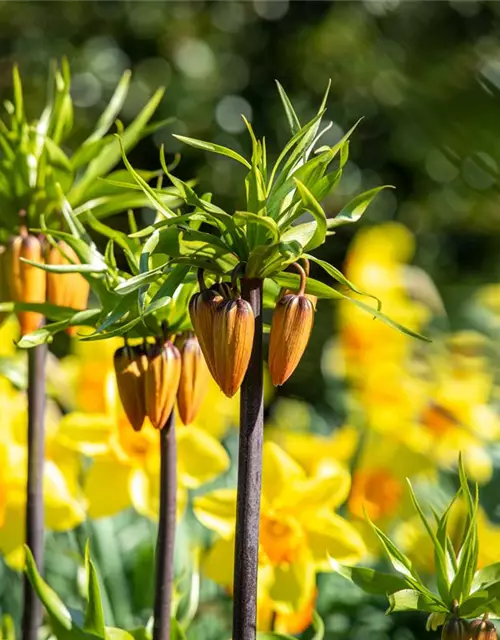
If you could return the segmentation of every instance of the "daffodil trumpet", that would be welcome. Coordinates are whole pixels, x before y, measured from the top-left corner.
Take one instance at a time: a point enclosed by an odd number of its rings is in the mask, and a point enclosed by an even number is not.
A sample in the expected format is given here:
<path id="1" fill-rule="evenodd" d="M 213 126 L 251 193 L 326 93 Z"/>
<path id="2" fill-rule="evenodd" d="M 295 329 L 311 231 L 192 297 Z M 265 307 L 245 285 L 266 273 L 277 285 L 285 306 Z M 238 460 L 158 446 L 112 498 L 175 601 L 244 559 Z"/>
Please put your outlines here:
<path id="1" fill-rule="evenodd" d="M 263 409 L 263 335 L 262 312 L 263 281 L 259 279 L 250 279 L 242 278 L 241 283 L 241 291 L 242 299 L 247 302 L 251 309 L 253 317 L 253 325 L 251 350 L 247 368 L 241 386 L 237 500 L 236 514 L 233 610 L 233 638 L 240 640 L 253 640 L 255 636 L 257 613 L 257 584 L 261 495 L 262 483 Z"/>

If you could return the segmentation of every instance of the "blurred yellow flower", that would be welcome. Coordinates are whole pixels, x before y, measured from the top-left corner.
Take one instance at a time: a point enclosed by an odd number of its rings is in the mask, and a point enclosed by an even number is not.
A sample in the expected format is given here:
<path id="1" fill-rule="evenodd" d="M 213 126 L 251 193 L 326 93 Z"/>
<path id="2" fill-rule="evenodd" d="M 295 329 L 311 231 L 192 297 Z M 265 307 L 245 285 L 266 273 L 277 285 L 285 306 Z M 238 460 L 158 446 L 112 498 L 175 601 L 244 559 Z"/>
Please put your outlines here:
<path id="1" fill-rule="evenodd" d="M 308 476 L 303 468 L 274 443 L 265 442 L 263 456 L 263 490 L 261 506 L 259 566 L 259 601 L 279 614 L 289 614 L 302 612 L 314 598 L 315 574 L 319 571 L 329 571 L 328 554 L 347 564 L 357 562 L 365 552 L 363 540 L 353 526 L 334 512 L 334 508 L 343 503 L 349 491 L 350 481 L 348 472 L 340 465 L 332 466 L 328 474 Z M 208 553 L 204 563 L 204 569 L 207 576 L 230 590 L 233 578 L 233 562 L 236 489 L 220 489 L 194 499 L 194 510 L 197 517 L 205 526 L 219 535 Z"/>
<path id="2" fill-rule="evenodd" d="M 20 570 L 24 567 L 24 553 L 27 468 L 27 414 L 25 393 L 15 389 L 7 379 L 0 377 L 0 403 L 2 407 L 2 426 L 0 430 L 0 551 L 4 556 L 7 563 L 13 568 Z M 44 489 L 45 523 L 47 528 L 56 531 L 64 531 L 74 528 L 85 519 L 84 503 L 78 485 L 79 461 L 61 450 L 55 441 L 60 415 L 56 405 L 49 401 L 47 406 L 46 423 L 46 453 L 44 471 Z M 3 347 L 2 355 L 12 355 L 14 351 L 10 346 L 19 336 L 19 330 L 16 322 L 9 319 L 0 329 L 0 343 Z"/>
<path id="3" fill-rule="evenodd" d="M 159 506 L 159 434 L 147 420 L 140 432 L 134 432 L 127 420 L 118 400 L 114 384 L 110 384 L 105 376 L 100 379 L 106 390 L 98 390 L 105 399 L 104 405 L 109 410 L 105 413 L 72 412 L 63 417 L 57 437 L 59 444 L 69 450 L 92 457 L 93 461 L 84 477 L 83 488 L 88 504 L 88 515 L 92 518 L 111 516 L 132 505 L 139 513 L 151 518 L 157 518 Z M 178 514 L 183 513 L 187 500 L 187 489 L 197 488 L 226 471 L 229 466 L 229 457 L 221 444 L 205 431 L 193 424 L 185 428 L 179 421 L 176 426 L 178 466 Z M 214 412 L 214 420 L 218 419 Z"/>

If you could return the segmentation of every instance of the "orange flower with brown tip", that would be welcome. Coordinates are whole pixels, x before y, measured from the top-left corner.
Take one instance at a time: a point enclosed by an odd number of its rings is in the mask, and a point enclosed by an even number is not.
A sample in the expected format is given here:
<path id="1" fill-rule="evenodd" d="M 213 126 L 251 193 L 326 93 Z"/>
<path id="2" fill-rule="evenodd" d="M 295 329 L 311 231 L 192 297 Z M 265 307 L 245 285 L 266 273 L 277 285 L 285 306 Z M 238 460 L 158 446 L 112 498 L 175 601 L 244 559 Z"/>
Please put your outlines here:
<path id="1" fill-rule="evenodd" d="M 4 246 L 0 246 L 0 302 L 8 302 L 10 299 L 10 294 L 8 281 L 7 276 L 7 262 L 8 254 Z M 9 314 L 8 312 L 0 312 L 0 324 L 4 323 L 3 322 Z"/>
<path id="2" fill-rule="evenodd" d="M 294 264 L 301 276 L 300 288 L 298 294 L 288 294 L 279 299 L 274 310 L 271 327 L 269 349 L 269 367 L 272 383 L 276 386 L 282 385 L 291 375 L 296 368 L 307 346 L 313 326 L 315 308 L 312 301 L 305 295 L 306 273 L 300 265 Z"/>
<path id="3" fill-rule="evenodd" d="M 8 286 L 11 300 L 15 302 L 34 303 L 44 303 L 46 294 L 46 273 L 41 269 L 21 261 L 21 257 L 39 263 L 44 263 L 42 242 L 36 236 L 28 234 L 26 227 L 22 225 L 19 236 L 12 238 L 6 250 L 5 262 Z M 24 335 L 38 329 L 42 320 L 42 314 L 30 311 L 21 311 L 17 313 L 21 329 L 21 334 Z"/>
<path id="4" fill-rule="evenodd" d="M 469 625 L 470 629 L 470 636 L 471 640 L 497 640 L 497 631 L 495 625 L 489 620 L 485 617 L 486 618 L 473 620 Z"/>
<path id="5" fill-rule="evenodd" d="M 164 344 L 158 343 L 148 346 L 147 353 L 147 369 L 145 375 L 145 399 L 146 413 L 155 428 L 160 429 L 164 427 L 173 409 L 179 385 L 181 370 L 181 356 L 176 346 L 169 340 Z"/>
<path id="6" fill-rule="evenodd" d="M 88 282 L 81 273 L 59 273 L 47 272 L 47 297 L 48 301 L 55 305 L 69 307 L 78 310 L 86 310 L 90 287 Z M 74 250 L 64 241 L 59 241 L 56 246 L 51 246 L 47 253 L 46 264 L 57 265 L 77 264 L 81 262 Z M 67 330 L 70 335 L 74 335 L 77 327 L 71 327 Z"/>
<path id="7" fill-rule="evenodd" d="M 140 431 L 143 425 L 146 416 L 145 393 L 145 374 L 147 363 L 143 346 L 132 347 L 126 344 L 125 346 L 118 349 L 114 355 L 114 366 L 117 386 L 121 402 L 128 420 L 135 431 Z"/>
<path id="8" fill-rule="evenodd" d="M 251 305 L 246 301 L 238 297 L 237 299 L 230 299 L 219 302 L 216 308 L 213 324 L 212 342 L 214 346 L 215 378 L 219 386 L 226 396 L 231 397 L 237 392 L 240 387 L 247 370 L 252 350 L 255 326 L 255 318 Z"/>
<path id="9" fill-rule="evenodd" d="M 190 424 L 195 418 L 200 408 L 208 388 L 208 379 L 209 371 L 198 340 L 193 332 L 187 332 L 176 339 L 175 343 L 179 350 L 182 364 L 181 369 L 180 381 L 177 393 L 177 405 L 180 417 L 184 425 Z"/>
<path id="10" fill-rule="evenodd" d="M 200 292 L 193 295 L 189 303 L 189 310 L 191 321 L 207 365 L 212 376 L 216 379 L 214 363 L 215 359 L 214 351 L 213 332 L 213 327 L 215 312 L 218 303 L 222 301 L 223 297 L 219 291 L 214 288 L 207 289 L 203 280 L 203 273 L 200 269 L 198 272 L 198 278 L 200 285 Z"/>

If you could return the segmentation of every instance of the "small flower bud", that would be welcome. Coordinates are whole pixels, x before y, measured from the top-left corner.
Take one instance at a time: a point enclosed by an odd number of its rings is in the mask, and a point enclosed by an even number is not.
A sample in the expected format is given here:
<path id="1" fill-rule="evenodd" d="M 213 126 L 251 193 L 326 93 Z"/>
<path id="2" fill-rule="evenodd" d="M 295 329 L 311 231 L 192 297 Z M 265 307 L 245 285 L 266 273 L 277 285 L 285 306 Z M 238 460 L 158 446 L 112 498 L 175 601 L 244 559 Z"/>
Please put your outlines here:
<path id="1" fill-rule="evenodd" d="M 495 625 L 490 620 L 486 619 L 475 619 L 470 624 L 470 636 L 471 640 L 497 640 L 497 631 Z"/>
<path id="2" fill-rule="evenodd" d="M 179 350 L 182 364 L 179 387 L 177 393 L 177 403 L 179 414 L 183 424 L 190 424 L 195 418 L 200 408 L 208 388 L 208 378 L 209 372 L 198 340 L 193 332 L 187 332 L 176 339 L 175 343 Z"/>
<path id="3" fill-rule="evenodd" d="M 8 255 L 5 247 L 0 245 L 0 302 L 10 302 L 10 297 L 9 286 L 7 278 L 7 257 Z M 7 312 L 0 312 L 0 326 L 6 318 L 10 314 Z"/>
<path id="4" fill-rule="evenodd" d="M 255 327 L 255 319 L 251 305 L 245 300 L 239 298 L 220 301 L 217 306 L 213 323 L 213 338 L 216 380 L 220 387 L 227 397 L 232 397 L 240 387 L 247 370 L 252 350 Z"/>
<path id="5" fill-rule="evenodd" d="M 47 298 L 50 303 L 60 306 L 70 307 L 76 310 L 86 310 L 90 287 L 88 282 L 81 273 L 57 273 L 47 272 Z M 74 250 L 64 241 L 58 241 L 57 247 L 51 246 L 47 252 L 47 264 L 58 265 L 81 263 Z M 69 335 L 74 335 L 76 328 L 71 326 L 68 330 Z"/>
<path id="6" fill-rule="evenodd" d="M 146 363 L 143 346 L 131 347 L 127 345 L 118 349 L 114 355 L 114 364 L 117 386 L 121 402 L 126 415 L 131 425 L 135 431 L 140 431 L 142 427 L 146 414 L 145 399 L 145 371 Z"/>
<path id="7" fill-rule="evenodd" d="M 298 294 L 288 294 L 278 300 L 273 315 L 271 327 L 269 347 L 269 369 L 272 381 L 275 386 L 281 385 L 291 376 L 298 364 L 307 346 L 314 322 L 314 305 L 304 294 L 306 277 L 302 268 L 296 265 L 301 272 L 301 285 Z"/>
<path id="8" fill-rule="evenodd" d="M 28 234 L 26 229 L 23 225 L 19 235 L 11 239 L 7 249 L 5 259 L 7 280 L 11 299 L 15 302 L 34 303 L 44 303 L 46 292 L 46 273 L 41 269 L 21 261 L 20 257 L 39 263 L 44 263 L 42 242 L 36 236 Z M 42 318 L 42 314 L 29 311 L 17 312 L 22 336 L 39 328 Z"/>
<path id="9" fill-rule="evenodd" d="M 193 295 L 189 304 L 189 310 L 191 321 L 207 365 L 212 376 L 216 379 L 214 363 L 215 359 L 214 351 L 213 330 L 214 317 L 217 304 L 224 299 L 219 293 L 212 289 L 205 289 Z"/>
<path id="10" fill-rule="evenodd" d="M 181 358 L 178 350 L 169 339 L 164 345 L 160 344 L 150 345 L 147 350 L 147 369 L 145 375 L 145 395 L 146 413 L 155 428 L 160 429 L 164 427 L 173 409 L 178 389 L 181 371 Z"/>
<path id="11" fill-rule="evenodd" d="M 469 624 L 466 620 L 453 615 L 451 615 L 443 625 L 441 637 L 442 640 L 470 640 L 470 629 Z"/>

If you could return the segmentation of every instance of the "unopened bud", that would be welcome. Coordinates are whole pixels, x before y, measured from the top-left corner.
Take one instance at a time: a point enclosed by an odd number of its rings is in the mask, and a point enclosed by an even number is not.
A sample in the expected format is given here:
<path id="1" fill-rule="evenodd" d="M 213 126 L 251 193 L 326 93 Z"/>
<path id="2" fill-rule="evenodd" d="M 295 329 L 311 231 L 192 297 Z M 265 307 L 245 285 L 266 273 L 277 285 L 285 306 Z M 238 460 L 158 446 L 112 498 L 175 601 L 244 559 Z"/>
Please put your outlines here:
<path id="1" fill-rule="evenodd" d="M 179 384 L 181 369 L 181 358 L 178 350 L 169 339 L 165 344 L 150 345 L 147 350 L 147 370 L 145 376 L 146 413 L 155 428 L 160 429 L 164 427 L 173 409 Z"/>
<path id="2" fill-rule="evenodd" d="M 453 615 L 451 615 L 446 621 L 443 626 L 441 636 L 442 640 L 470 640 L 471 634 L 469 624 L 466 620 Z"/>
<path id="3" fill-rule="evenodd" d="M 146 361 L 143 346 L 131 347 L 127 345 L 118 349 L 114 355 L 114 365 L 118 391 L 121 402 L 126 415 L 131 425 L 135 431 L 140 431 L 142 427 L 146 415 L 145 398 L 145 373 Z"/>
<path id="4" fill-rule="evenodd" d="M 177 403 L 179 414 L 183 424 L 190 424 L 195 418 L 200 408 L 208 388 L 208 378 L 209 372 L 198 340 L 193 332 L 189 332 L 177 338 L 175 343 L 179 350 L 182 362 L 180 380 L 177 395 Z"/>
<path id="5" fill-rule="evenodd" d="M 272 381 L 275 386 L 282 385 L 292 374 L 296 368 L 308 344 L 314 321 L 314 306 L 310 299 L 304 295 L 305 283 L 305 274 L 301 267 L 297 266 L 301 272 L 301 286 L 298 294 L 288 294 L 278 300 L 273 315 L 270 334 L 269 351 L 269 369 Z"/>
<path id="6" fill-rule="evenodd" d="M 68 307 L 78 310 L 86 310 L 90 287 L 88 282 L 81 273 L 61 273 L 47 272 L 47 295 L 48 301 L 55 305 Z M 80 261 L 74 250 L 64 241 L 58 241 L 57 247 L 51 246 L 47 253 L 47 264 L 56 265 L 78 264 Z M 76 328 L 71 326 L 68 330 L 69 335 L 74 335 Z"/>
<path id="7" fill-rule="evenodd" d="M 213 377 L 216 378 L 214 362 L 215 360 L 213 335 L 214 317 L 217 304 L 224 299 L 219 293 L 212 289 L 205 289 L 195 294 L 191 298 L 189 305 L 189 311 L 192 324 L 197 337 L 207 365 Z"/>
<path id="8" fill-rule="evenodd" d="M 471 640 L 497 640 L 497 631 L 495 625 L 490 620 L 486 619 L 475 619 L 470 624 L 470 636 Z"/>
<path id="9" fill-rule="evenodd" d="M 212 340 L 214 347 L 216 381 L 226 396 L 231 397 L 237 392 L 240 387 L 247 370 L 252 350 L 255 327 L 255 319 L 251 305 L 245 300 L 240 298 L 220 301 L 217 306 L 214 318 Z"/>
<path id="10" fill-rule="evenodd" d="M 44 263 L 42 244 L 38 237 L 28 234 L 26 228 L 22 226 L 20 234 L 11 240 L 7 249 L 5 259 L 7 279 L 11 299 L 15 302 L 34 303 L 44 303 L 46 294 L 46 273 L 41 269 L 21 261 L 21 257 L 39 263 Z M 43 316 L 39 313 L 28 311 L 17 312 L 22 336 L 39 328 Z"/>

